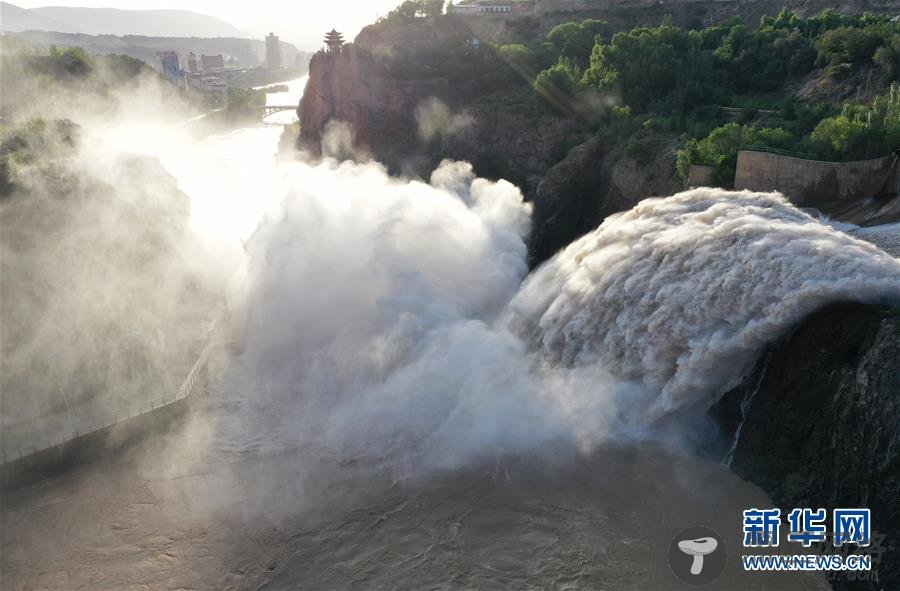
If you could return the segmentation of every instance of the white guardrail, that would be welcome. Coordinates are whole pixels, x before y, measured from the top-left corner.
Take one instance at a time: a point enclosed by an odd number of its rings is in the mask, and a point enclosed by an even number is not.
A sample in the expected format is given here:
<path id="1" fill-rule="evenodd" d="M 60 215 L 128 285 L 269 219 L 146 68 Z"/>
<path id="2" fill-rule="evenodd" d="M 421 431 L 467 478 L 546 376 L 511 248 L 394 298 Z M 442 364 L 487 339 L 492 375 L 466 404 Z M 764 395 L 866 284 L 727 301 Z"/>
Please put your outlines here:
<path id="1" fill-rule="evenodd" d="M 146 414 L 184 399 L 191 394 L 200 373 L 206 365 L 215 340 L 219 317 L 212 321 L 207 332 L 207 341 L 198 358 L 179 388 L 173 393 L 156 399 L 131 406 L 122 411 L 109 414 L 91 421 L 86 429 L 80 430 L 72 427 L 70 431 L 65 431 L 58 437 L 43 438 L 9 453 L 4 449 L 0 455 L 0 465 L 4 465 L 34 454 L 59 446 L 84 436 L 97 432 L 141 415 Z M 73 425 L 70 419 L 69 424 Z"/>

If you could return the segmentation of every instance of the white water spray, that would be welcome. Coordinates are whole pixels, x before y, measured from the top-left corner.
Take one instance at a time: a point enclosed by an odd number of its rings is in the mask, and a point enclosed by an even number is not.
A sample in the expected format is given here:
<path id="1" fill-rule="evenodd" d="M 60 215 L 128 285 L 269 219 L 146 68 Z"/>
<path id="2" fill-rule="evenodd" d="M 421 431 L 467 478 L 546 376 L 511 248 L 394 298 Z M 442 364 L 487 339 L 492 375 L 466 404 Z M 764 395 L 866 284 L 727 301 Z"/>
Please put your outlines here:
<path id="1" fill-rule="evenodd" d="M 834 301 L 893 302 L 900 300 L 900 262 L 874 246 L 820 223 L 791 205 L 777 193 L 730 192 L 705 187 L 666 198 L 645 200 L 629 211 L 609 218 L 595 231 L 576 241 L 528 279 L 512 304 L 511 326 L 549 361 L 567 366 L 602 365 L 621 378 L 639 381 L 660 394 L 650 410 L 653 418 L 696 403 L 706 410 L 720 392 L 735 384 L 764 346 L 814 310 Z"/>
<path id="2" fill-rule="evenodd" d="M 543 448 L 552 442 L 567 441 L 587 450 L 607 438 L 658 436 L 656 420 L 686 406 L 697 405 L 701 416 L 718 395 L 738 380 L 763 347 L 816 308 L 836 300 L 900 301 L 900 262 L 870 245 L 814 220 L 777 195 L 703 189 L 643 202 L 630 211 L 611 218 L 539 269 L 518 289 L 525 270 L 526 207 L 513 185 L 474 179 L 469 165 L 448 162 L 435 172 L 431 184 L 390 179 L 380 166 L 327 162 L 319 166 L 296 165 L 292 172 L 294 189 L 279 214 L 268 219 L 250 242 L 247 281 L 242 308 L 246 315 L 244 364 L 234 375 L 233 390 L 254 392 L 277 447 L 308 438 L 351 454 L 373 451 L 425 455 L 427 465 L 457 465 L 478 457 Z"/>

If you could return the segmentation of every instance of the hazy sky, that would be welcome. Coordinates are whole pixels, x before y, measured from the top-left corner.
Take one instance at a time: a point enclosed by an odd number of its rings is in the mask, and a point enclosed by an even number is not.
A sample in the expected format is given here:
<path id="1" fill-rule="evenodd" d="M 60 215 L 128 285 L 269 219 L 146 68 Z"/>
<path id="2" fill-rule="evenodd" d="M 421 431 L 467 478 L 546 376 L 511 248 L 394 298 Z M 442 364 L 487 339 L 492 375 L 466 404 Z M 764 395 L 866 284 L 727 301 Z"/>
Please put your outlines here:
<path id="1" fill-rule="evenodd" d="M 401 0 L 251 0 L 225 1 L 215 0 L 11 0 L 12 4 L 25 8 L 44 6 L 67 6 L 104 7 L 126 9 L 183 9 L 219 17 L 238 27 L 257 33 L 264 29 L 270 29 L 280 35 L 284 40 L 307 46 L 318 46 L 322 34 L 333 27 L 344 32 L 346 37 L 351 38 L 365 25 L 370 23 L 399 4 Z"/>

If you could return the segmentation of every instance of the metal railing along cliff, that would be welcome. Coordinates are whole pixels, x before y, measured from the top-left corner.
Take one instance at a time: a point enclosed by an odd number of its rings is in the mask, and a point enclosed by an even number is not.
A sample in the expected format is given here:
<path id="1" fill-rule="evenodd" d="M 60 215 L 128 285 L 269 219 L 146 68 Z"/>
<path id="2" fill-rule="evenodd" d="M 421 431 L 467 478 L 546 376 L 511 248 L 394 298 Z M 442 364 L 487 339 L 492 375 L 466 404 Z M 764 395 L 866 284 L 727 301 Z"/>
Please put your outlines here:
<path id="1" fill-rule="evenodd" d="M 187 398 L 191 394 L 201 372 L 206 366 L 217 335 L 217 330 L 221 314 L 208 327 L 206 342 L 196 361 L 180 386 L 174 393 L 146 402 L 133 405 L 122 411 L 108 414 L 92 420 L 86 429 L 75 429 L 70 416 L 69 421 L 71 431 L 65 431 L 57 437 L 40 437 L 10 453 L 4 448 L 0 454 L 0 465 L 4 465 L 67 443 L 139 416 L 149 413 Z"/>

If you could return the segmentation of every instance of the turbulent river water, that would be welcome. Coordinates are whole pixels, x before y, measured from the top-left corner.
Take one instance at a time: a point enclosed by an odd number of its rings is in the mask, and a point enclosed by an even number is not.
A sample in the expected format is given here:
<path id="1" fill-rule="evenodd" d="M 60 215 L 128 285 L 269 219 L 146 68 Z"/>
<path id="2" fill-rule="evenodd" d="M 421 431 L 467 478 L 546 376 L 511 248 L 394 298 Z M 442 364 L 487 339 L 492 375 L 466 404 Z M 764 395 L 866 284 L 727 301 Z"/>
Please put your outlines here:
<path id="1" fill-rule="evenodd" d="M 227 346 L 215 356 L 213 382 L 178 426 L 115 456 L 10 492 L 3 500 L 3 589 L 269 588 L 548 588 L 677 589 L 666 555 L 674 534 L 700 524 L 718 531 L 729 546 L 729 562 L 717 589 L 826 589 L 824 579 L 811 575 L 748 575 L 739 568 L 741 510 L 771 504 L 760 490 L 694 451 L 716 435 L 701 413 L 693 412 L 738 378 L 762 346 L 818 305 L 850 295 L 870 300 L 899 297 L 897 260 L 794 209 L 778 196 L 701 191 L 644 203 L 627 214 L 611 219 L 526 280 L 525 246 L 530 210 L 516 186 L 476 178 L 466 163 L 445 163 L 428 182 L 390 178 L 378 164 L 280 162 L 274 158 L 282 127 L 296 116 L 283 112 L 260 124 L 195 141 L 174 137 L 178 130 L 137 125 L 106 136 L 109 144 L 157 157 L 191 200 L 191 226 L 198 240 L 191 260 L 228 300 Z M 269 95 L 270 104 L 295 104 L 306 82 L 301 78 L 284 95 Z"/>

